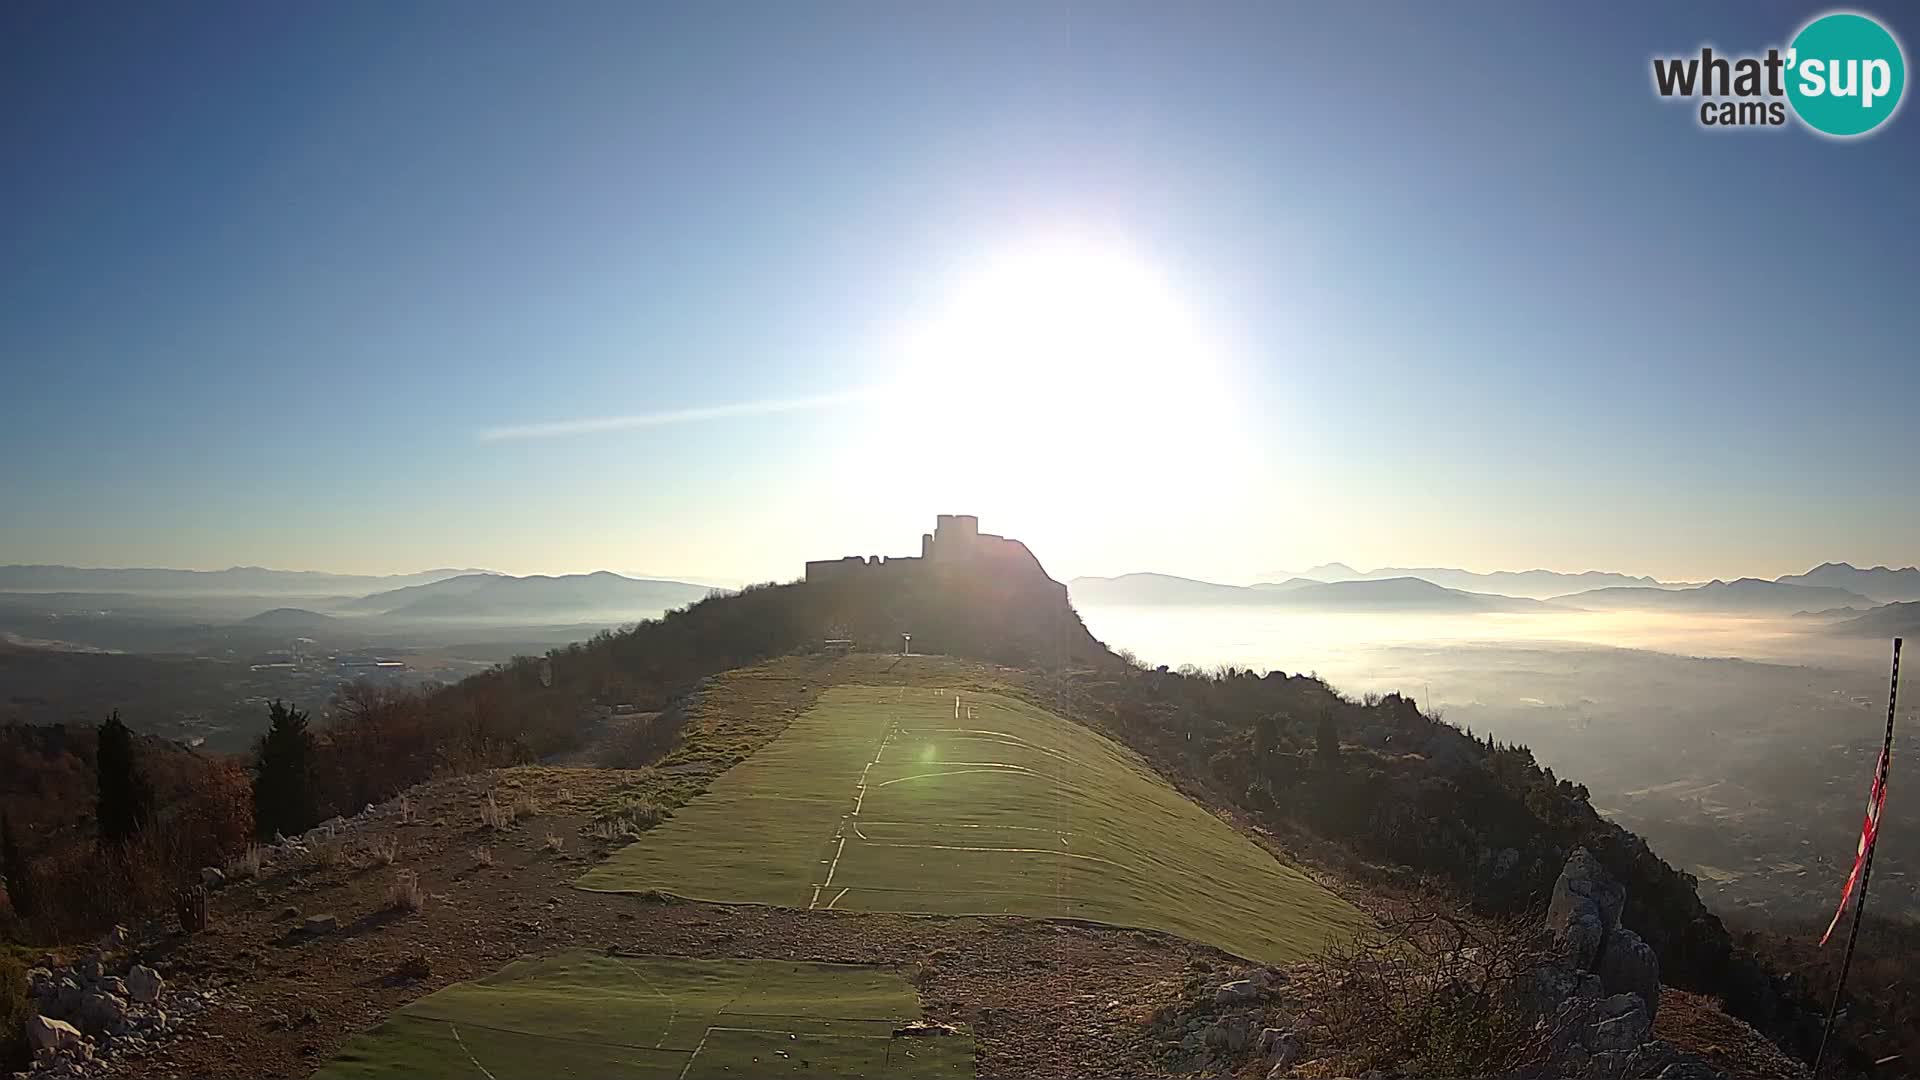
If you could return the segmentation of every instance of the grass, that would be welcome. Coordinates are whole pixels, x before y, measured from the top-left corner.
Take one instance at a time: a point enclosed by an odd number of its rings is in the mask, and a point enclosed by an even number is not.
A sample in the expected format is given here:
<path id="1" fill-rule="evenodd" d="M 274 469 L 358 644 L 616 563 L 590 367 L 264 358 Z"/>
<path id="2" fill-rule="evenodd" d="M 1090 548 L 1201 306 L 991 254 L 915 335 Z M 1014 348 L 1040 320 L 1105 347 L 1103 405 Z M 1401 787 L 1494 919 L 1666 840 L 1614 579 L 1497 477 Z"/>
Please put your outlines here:
<path id="1" fill-rule="evenodd" d="M 920 1017 L 916 994 L 899 976 L 873 967 L 768 961 L 608 956 L 577 951 L 543 960 L 516 963 L 485 979 L 451 986 L 414 1002 L 372 1031 L 352 1039 L 315 1080 L 494 1076 L 498 1080 L 574 1075 L 699 1080 L 746 1077 L 896 1077 L 906 1080 L 972 1077 L 974 1052 L 971 1038 L 898 1038 L 892 1032 L 903 1021 Z"/>
<path id="2" fill-rule="evenodd" d="M 387 905 L 390 910 L 413 913 L 421 912 L 426 902 L 426 894 L 419 881 L 417 872 L 410 869 L 397 870 L 394 881 L 389 887 L 387 893 Z"/>
<path id="3" fill-rule="evenodd" d="M 659 891 L 694 899 L 836 909 L 1061 917 L 1166 931 L 1263 962 L 1292 962 L 1350 937 L 1366 924 L 1363 915 L 1172 789 L 1135 755 L 1102 736 L 1013 697 L 964 692 L 958 711 L 951 691 L 922 686 L 833 686 L 775 740 L 712 782 L 710 789 L 579 880 L 582 889 L 616 892 Z"/>

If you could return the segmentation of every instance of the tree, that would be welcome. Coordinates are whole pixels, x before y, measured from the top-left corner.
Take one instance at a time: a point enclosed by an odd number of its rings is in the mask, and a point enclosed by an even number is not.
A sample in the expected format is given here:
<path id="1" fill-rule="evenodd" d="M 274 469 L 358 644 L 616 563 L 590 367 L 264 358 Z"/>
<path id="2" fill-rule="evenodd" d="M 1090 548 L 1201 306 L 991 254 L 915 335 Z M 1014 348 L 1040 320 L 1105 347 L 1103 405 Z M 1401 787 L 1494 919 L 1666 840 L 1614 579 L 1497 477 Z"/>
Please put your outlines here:
<path id="1" fill-rule="evenodd" d="M 1338 759 L 1340 749 L 1339 730 L 1337 716 L 1332 708 L 1324 707 L 1320 710 L 1316 727 L 1317 752 L 1322 761 L 1332 763 Z"/>
<path id="2" fill-rule="evenodd" d="M 7 893 L 14 911 L 20 916 L 30 916 L 35 908 L 30 869 L 19 850 L 10 817 L 0 812 L 0 874 L 4 875 Z"/>
<path id="3" fill-rule="evenodd" d="M 97 817 L 100 843 L 110 849 L 121 850 L 151 820 L 154 797 L 152 790 L 138 762 L 132 733 L 121 720 L 116 709 L 99 727 L 96 757 L 97 785 Z"/>
<path id="4" fill-rule="evenodd" d="M 313 780 L 314 738 L 309 728 L 309 715 L 276 699 L 270 705 L 270 727 L 256 744 L 253 795 L 255 827 L 260 838 L 271 838 L 274 834 L 295 835 L 309 829 L 318 819 Z"/>

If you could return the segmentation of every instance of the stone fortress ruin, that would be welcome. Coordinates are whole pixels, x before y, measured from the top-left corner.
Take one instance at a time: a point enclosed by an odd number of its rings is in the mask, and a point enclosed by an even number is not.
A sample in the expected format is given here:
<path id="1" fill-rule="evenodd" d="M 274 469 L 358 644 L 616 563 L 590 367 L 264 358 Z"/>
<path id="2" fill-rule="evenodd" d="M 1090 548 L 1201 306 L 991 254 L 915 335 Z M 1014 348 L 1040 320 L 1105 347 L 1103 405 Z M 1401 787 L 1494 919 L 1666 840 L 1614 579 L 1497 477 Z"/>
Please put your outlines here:
<path id="1" fill-rule="evenodd" d="M 839 559 L 808 561 L 805 565 L 805 581 L 811 584 L 841 584 L 883 581 L 908 581 L 968 571 L 1038 577 L 1049 581 L 1065 596 L 1065 586 L 1049 580 L 1034 555 L 1022 541 L 980 532 L 976 515 L 938 514 L 935 532 L 922 534 L 920 556 L 847 556 Z"/>

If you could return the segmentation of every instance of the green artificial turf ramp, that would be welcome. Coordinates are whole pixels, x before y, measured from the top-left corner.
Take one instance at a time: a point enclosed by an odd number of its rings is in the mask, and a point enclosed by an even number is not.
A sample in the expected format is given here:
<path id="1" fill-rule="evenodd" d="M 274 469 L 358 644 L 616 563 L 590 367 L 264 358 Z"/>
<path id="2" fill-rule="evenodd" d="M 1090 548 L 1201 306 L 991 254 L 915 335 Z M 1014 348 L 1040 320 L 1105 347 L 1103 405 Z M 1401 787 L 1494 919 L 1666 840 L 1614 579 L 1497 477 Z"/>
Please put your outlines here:
<path id="1" fill-rule="evenodd" d="M 1163 930 L 1267 963 L 1297 961 L 1364 924 L 1360 913 L 1174 790 L 1131 752 L 1092 731 L 1013 698 L 926 687 L 834 687 L 775 740 L 717 779 L 707 792 L 580 879 L 580 888 L 603 891 L 661 891 L 693 899 L 856 910 L 1064 917 Z"/>
<path id="2" fill-rule="evenodd" d="M 900 1023 L 921 1017 L 913 987 L 891 972 L 872 967 L 757 960 L 704 960 L 662 957 L 617 957 L 577 952 L 542 960 L 516 963 L 482 980 L 450 986 L 410 1004 L 373 1031 L 355 1038 L 316 1076 L 318 1080 L 470 1078 L 504 1080 L 545 1080 L 552 1077 L 630 1077 L 639 1080 L 714 1080 L 787 1075 L 846 1078 L 897 1077 L 909 1080 L 958 1080 L 973 1077 L 973 1040 L 960 1036 L 895 1036 Z"/>

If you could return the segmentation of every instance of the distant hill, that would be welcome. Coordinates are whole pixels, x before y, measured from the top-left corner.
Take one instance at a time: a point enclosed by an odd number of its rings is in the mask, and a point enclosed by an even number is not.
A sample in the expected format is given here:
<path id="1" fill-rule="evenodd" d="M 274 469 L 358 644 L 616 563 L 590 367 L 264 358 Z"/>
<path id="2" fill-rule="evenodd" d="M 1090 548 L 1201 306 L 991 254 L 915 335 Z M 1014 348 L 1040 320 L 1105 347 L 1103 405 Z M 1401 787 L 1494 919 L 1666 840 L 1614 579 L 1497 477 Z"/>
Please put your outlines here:
<path id="1" fill-rule="evenodd" d="M 619 619 L 647 617 L 700 600 L 713 591 L 710 587 L 682 582 L 634 579 L 604 571 L 590 574 L 551 576 L 469 575 L 369 596 L 347 606 L 352 610 L 376 612 L 390 619 L 477 620 L 574 620 L 594 615 Z"/>
<path id="2" fill-rule="evenodd" d="M 1730 582 L 1714 581 L 1701 586 L 1678 589 L 1644 588 L 1602 588 L 1554 598 L 1556 604 L 1591 610 L 1625 609 L 1783 615 L 1848 606 L 1873 607 L 1873 600 L 1842 589 L 1778 583 L 1749 577 Z"/>
<path id="3" fill-rule="evenodd" d="M 1444 587 L 1412 577 L 1325 582 L 1301 578 L 1249 587 L 1225 585 L 1160 574 L 1138 573 L 1109 578 L 1075 578 L 1068 586 L 1075 603 L 1125 605 L 1248 605 L 1333 611 L 1482 612 L 1547 610 L 1550 606 L 1537 600 L 1473 593 Z"/>
<path id="4" fill-rule="evenodd" d="M 1850 591 L 1883 603 L 1894 602 L 1920 601 L 1920 568 L 1910 567 L 1897 570 L 1882 566 L 1861 569 L 1846 563 L 1828 562 L 1816 567 L 1804 574 L 1782 576 L 1776 579 L 1777 583 L 1836 588 Z"/>
<path id="5" fill-rule="evenodd" d="M 360 575 L 238 567 L 217 571 L 201 571 L 157 568 L 79 568 L 57 565 L 0 565 L 0 592 L 39 592 L 112 593 L 155 595 L 201 595 L 316 596 L 345 594 L 358 595 L 431 582 L 463 575 L 490 573 L 471 569 L 438 569 L 399 575 Z"/>
<path id="6" fill-rule="evenodd" d="M 1342 563 L 1334 562 L 1315 567 L 1291 576 L 1331 583 L 1360 580 L 1383 580 L 1397 578 L 1415 578 L 1454 590 L 1545 600 L 1575 592 L 1608 587 L 1672 587 L 1651 577 L 1640 577 L 1601 571 L 1566 573 L 1539 569 L 1482 573 L 1452 568 L 1426 567 L 1388 567 L 1362 572 Z M 1288 577 L 1286 572 L 1278 572 L 1273 577 Z"/>
<path id="7" fill-rule="evenodd" d="M 283 607 L 269 610 L 243 620 L 241 624 L 259 628 L 295 631 L 328 629 L 338 626 L 341 621 L 334 617 L 300 608 Z"/>
<path id="8" fill-rule="evenodd" d="M 1834 623 L 1830 628 L 1833 632 L 1851 635 L 1889 637 L 1920 637 L 1920 602 L 1893 602 L 1854 618 Z"/>
<path id="9" fill-rule="evenodd" d="M 1077 577 L 1068 582 L 1069 594 L 1075 603 L 1126 605 L 1160 605 L 1242 603 L 1259 602 L 1262 598 L 1246 587 L 1221 584 L 1156 573 L 1139 572 L 1112 577 Z"/>

